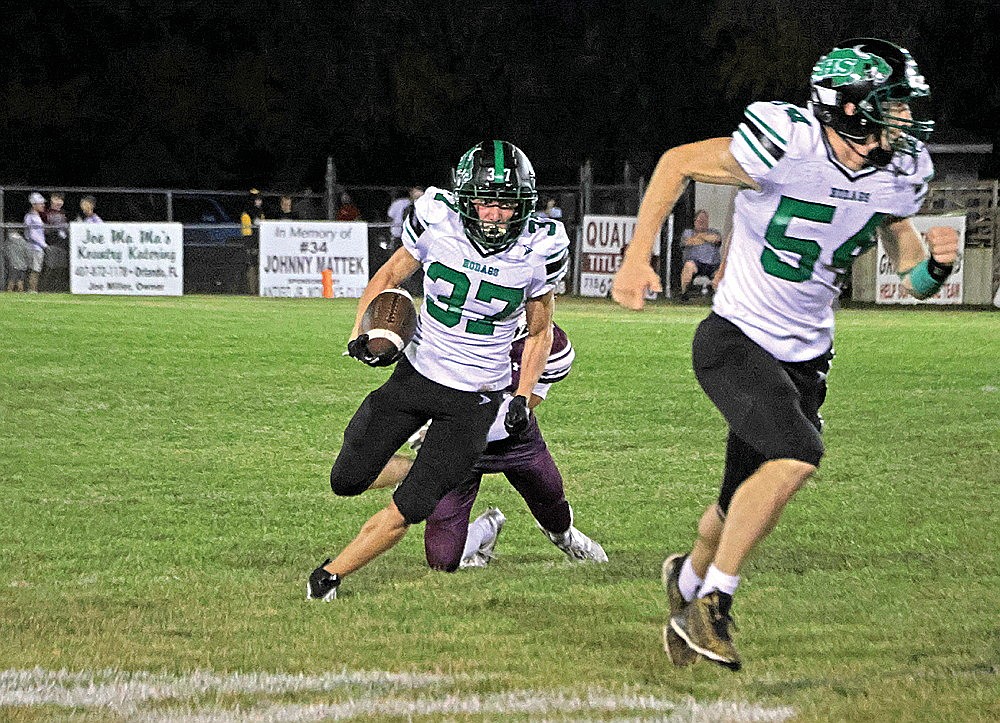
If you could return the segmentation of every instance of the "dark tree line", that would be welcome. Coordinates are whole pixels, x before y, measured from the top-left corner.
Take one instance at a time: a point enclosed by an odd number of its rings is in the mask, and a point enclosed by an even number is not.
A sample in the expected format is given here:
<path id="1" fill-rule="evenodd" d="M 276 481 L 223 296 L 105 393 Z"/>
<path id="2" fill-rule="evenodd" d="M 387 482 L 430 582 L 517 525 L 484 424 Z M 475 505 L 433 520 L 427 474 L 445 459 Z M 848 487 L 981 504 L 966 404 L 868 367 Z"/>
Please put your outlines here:
<path id="1" fill-rule="evenodd" d="M 79 0 L 75 3 L 31 3 L 6 12 L 0 28 L 0 98 L 0 182 L 241 188 L 251 185 L 296 188 L 321 185 L 326 155 L 333 155 L 344 183 L 443 182 L 461 150 L 488 136 L 508 137 L 525 149 L 548 183 L 572 183 L 582 159 L 592 158 L 599 178 L 617 177 L 625 162 L 646 175 L 665 147 L 732 130 L 745 103 L 775 97 L 804 103 L 808 73 L 816 57 L 840 37 L 878 34 L 910 47 L 934 89 L 937 119 L 946 132 L 997 141 L 1000 86 L 991 69 L 997 57 L 995 4 L 986 0 L 891 0 L 876 4 L 847 0 L 838 4 L 813 0 L 678 0 L 674 2 L 580 0 L 387 2 L 382 0 L 244 2 L 191 0 Z"/>

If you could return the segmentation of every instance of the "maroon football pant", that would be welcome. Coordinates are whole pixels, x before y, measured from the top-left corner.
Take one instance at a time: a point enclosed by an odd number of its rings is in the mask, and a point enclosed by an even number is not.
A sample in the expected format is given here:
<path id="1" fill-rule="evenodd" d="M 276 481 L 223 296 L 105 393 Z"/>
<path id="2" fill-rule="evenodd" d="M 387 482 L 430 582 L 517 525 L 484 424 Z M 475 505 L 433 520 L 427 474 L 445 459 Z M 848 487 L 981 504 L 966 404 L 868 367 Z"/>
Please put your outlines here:
<path id="1" fill-rule="evenodd" d="M 542 437 L 536 421 L 532 415 L 530 427 L 515 440 L 504 440 L 490 444 L 477 462 L 469 479 L 443 497 L 427 519 L 424 537 L 426 558 L 431 568 L 450 572 L 458 568 L 466 540 L 470 513 L 480 488 L 483 474 L 496 472 L 504 475 L 525 501 L 536 520 L 547 530 L 554 533 L 562 533 L 569 529 L 571 522 L 569 505 L 565 497 L 562 477 Z"/>

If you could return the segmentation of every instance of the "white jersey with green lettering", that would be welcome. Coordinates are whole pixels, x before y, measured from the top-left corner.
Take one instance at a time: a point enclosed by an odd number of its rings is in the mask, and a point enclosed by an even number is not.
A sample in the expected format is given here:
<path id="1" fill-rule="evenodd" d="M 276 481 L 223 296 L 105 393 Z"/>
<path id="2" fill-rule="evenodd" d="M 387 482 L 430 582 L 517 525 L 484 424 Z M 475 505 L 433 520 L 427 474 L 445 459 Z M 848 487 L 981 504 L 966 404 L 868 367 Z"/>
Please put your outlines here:
<path id="1" fill-rule="evenodd" d="M 510 350 L 525 301 L 545 295 L 564 277 L 568 268 L 568 239 L 561 221 L 531 217 L 514 245 L 506 251 L 483 257 L 467 239 L 453 193 L 430 186 L 403 222 L 402 246 L 421 263 L 424 273 L 424 301 L 419 314 L 415 336 L 404 352 L 417 371 L 430 379 L 451 388 L 466 391 L 496 391 L 506 388 L 511 378 Z"/>
<path id="2" fill-rule="evenodd" d="M 840 292 L 842 279 L 858 254 L 875 244 L 874 231 L 888 219 L 910 217 L 919 211 L 934 169 L 925 146 L 915 158 L 897 154 L 889 168 L 852 171 L 837 161 L 820 125 L 810 110 L 779 102 L 758 102 L 749 106 L 731 141 L 730 150 L 745 171 L 759 184 L 760 190 L 741 190 L 736 197 L 733 231 L 724 275 L 712 309 L 738 326 L 746 335 L 782 361 L 801 361 L 817 357 L 832 347 L 834 320 L 832 302 Z"/>

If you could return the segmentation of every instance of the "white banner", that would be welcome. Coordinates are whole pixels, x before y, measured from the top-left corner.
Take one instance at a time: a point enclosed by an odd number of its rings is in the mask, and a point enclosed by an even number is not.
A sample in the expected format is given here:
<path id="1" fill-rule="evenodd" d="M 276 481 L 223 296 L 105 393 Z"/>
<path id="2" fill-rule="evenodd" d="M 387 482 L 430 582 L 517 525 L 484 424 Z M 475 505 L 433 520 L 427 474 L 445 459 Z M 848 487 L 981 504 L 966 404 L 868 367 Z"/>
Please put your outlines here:
<path id="1" fill-rule="evenodd" d="M 876 302 L 880 304 L 929 304 L 946 305 L 963 303 L 964 287 L 963 261 L 965 230 L 965 215 L 959 216 L 916 216 L 911 219 L 916 229 L 920 233 L 926 249 L 925 234 L 933 226 L 947 226 L 955 228 L 959 236 L 959 246 L 958 257 L 951 274 L 937 293 L 928 299 L 918 300 L 905 289 L 880 239 L 877 246 L 876 285 Z"/>
<path id="2" fill-rule="evenodd" d="M 94 294 L 178 296 L 183 293 L 183 231 L 180 223 L 96 223 L 74 222 L 70 224 L 70 291 L 75 294 Z"/>
<path id="3" fill-rule="evenodd" d="M 580 252 L 580 279 L 579 292 L 581 296 L 606 297 L 610 295 L 612 280 L 622 261 L 625 249 L 631 239 L 635 228 L 636 216 L 609 216 L 585 215 L 583 221 Z M 653 251 L 653 268 L 658 270 L 658 258 L 660 254 L 660 243 L 658 238 Z M 647 298 L 656 298 L 656 294 L 650 294 Z"/>
<path id="4" fill-rule="evenodd" d="M 290 221 L 262 221 L 260 225 L 259 274 L 261 296 L 303 297 L 323 297 L 323 270 L 331 270 L 330 296 L 359 298 L 368 282 L 368 227 L 362 222 Z"/>

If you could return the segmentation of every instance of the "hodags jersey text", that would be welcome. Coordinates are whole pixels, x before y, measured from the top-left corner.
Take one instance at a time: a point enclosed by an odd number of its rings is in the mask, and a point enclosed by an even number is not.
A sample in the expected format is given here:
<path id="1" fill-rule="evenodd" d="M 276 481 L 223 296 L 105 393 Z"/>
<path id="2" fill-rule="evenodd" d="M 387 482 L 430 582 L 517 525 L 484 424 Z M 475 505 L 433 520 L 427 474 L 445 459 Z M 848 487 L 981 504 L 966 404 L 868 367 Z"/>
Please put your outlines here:
<path id="1" fill-rule="evenodd" d="M 872 246 L 876 229 L 889 219 L 910 217 L 918 212 L 934 170 L 925 146 L 915 158 L 898 154 L 889 169 L 868 168 L 853 172 L 837 161 L 819 123 L 809 110 L 780 102 L 757 102 L 746 108 L 744 120 L 733 135 L 729 150 L 761 188 L 737 193 L 733 230 L 724 276 L 712 309 L 738 326 L 745 334 L 782 361 L 802 361 L 820 356 L 832 346 L 834 321 L 832 303 L 840 291 L 842 279 L 858 254 Z"/>
<path id="2" fill-rule="evenodd" d="M 531 217 L 514 245 L 503 252 L 483 257 L 467 239 L 452 192 L 430 186 L 404 220 L 402 242 L 407 251 L 422 264 L 424 275 L 424 297 L 414 338 L 405 353 L 419 373 L 443 385 L 465 391 L 498 391 L 510 384 L 510 349 L 525 302 L 550 292 L 566 273 L 568 266 L 568 240 L 562 222 Z"/>

